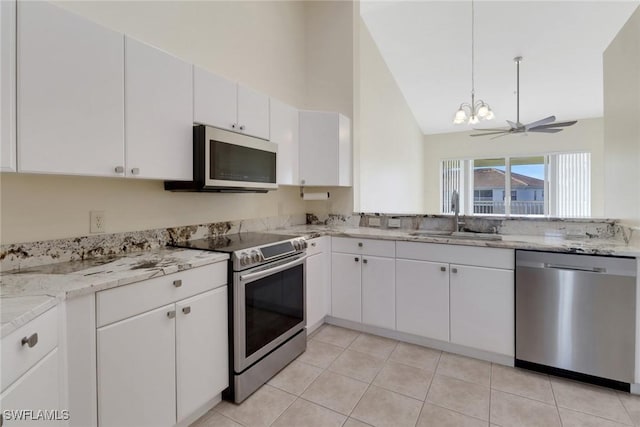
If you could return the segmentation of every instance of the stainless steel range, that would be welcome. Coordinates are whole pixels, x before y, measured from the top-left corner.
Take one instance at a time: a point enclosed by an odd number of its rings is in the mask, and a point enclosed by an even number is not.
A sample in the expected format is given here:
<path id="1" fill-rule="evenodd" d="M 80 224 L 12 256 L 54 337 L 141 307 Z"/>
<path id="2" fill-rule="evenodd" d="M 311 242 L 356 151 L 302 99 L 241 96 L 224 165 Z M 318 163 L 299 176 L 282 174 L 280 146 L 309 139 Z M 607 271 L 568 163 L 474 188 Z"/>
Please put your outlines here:
<path id="1" fill-rule="evenodd" d="M 306 349 L 305 265 L 307 244 L 304 238 L 266 233 L 240 233 L 233 235 L 227 235 L 214 239 L 193 240 L 175 245 L 180 247 L 229 253 L 229 312 L 230 386 L 222 396 L 239 404 Z"/>

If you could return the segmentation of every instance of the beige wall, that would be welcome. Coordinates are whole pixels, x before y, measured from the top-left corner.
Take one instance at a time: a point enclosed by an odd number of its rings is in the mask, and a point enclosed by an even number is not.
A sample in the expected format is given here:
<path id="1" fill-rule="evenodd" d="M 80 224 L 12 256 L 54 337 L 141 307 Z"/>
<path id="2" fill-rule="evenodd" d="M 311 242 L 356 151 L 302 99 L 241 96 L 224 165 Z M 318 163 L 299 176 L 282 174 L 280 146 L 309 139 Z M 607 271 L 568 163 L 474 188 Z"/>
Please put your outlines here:
<path id="1" fill-rule="evenodd" d="M 249 1 L 96 1 L 86 2 L 70 1 L 57 3 L 98 23 L 157 46 L 179 57 L 301 108 L 312 107 L 342 112 L 351 117 L 353 108 L 353 42 L 352 3 L 339 2 Z M 268 194 L 181 194 L 164 192 L 162 182 L 120 179 L 11 174 L 2 174 L 0 181 L 1 190 L 0 243 L 10 243 L 87 235 L 89 231 L 89 210 L 106 211 L 108 233 L 170 226 L 301 213 L 315 209 L 322 211 L 338 208 L 343 213 L 352 213 L 352 190 L 335 190 L 337 198 L 320 206 L 314 201 L 307 205 L 299 199 L 299 188 L 282 188 Z M 307 79 L 313 82 L 307 91 Z"/>
<path id="2" fill-rule="evenodd" d="M 638 8 L 606 50 L 604 54 L 604 132 L 605 146 L 604 169 L 606 190 L 605 199 L 605 215 L 615 218 L 620 218 L 631 224 L 640 225 L 640 19 L 640 8 Z"/>
<path id="3" fill-rule="evenodd" d="M 463 132 L 434 135 L 428 135 L 424 137 L 425 149 L 424 156 L 426 213 L 439 213 L 439 187 L 440 183 L 439 170 L 440 161 L 445 159 L 532 155 L 556 152 L 587 151 L 592 153 L 591 158 L 592 200 L 592 216 L 599 217 L 604 215 L 604 176 L 603 171 L 604 123 L 602 118 L 596 119 L 583 119 L 573 126 L 566 128 L 563 132 L 552 135 L 530 133 L 526 135 L 519 135 L 507 136 L 493 140 L 487 137 L 472 138 L 468 136 L 470 132 Z"/>
<path id="4" fill-rule="evenodd" d="M 423 135 L 397 84 L 380 53 L 364 22 L 360 23 L 360 60 L 359 113 L 360 127 L 359 150 L 359 211 L 366 212 L 407 213 L 424 213 L 423 156 Z"/>

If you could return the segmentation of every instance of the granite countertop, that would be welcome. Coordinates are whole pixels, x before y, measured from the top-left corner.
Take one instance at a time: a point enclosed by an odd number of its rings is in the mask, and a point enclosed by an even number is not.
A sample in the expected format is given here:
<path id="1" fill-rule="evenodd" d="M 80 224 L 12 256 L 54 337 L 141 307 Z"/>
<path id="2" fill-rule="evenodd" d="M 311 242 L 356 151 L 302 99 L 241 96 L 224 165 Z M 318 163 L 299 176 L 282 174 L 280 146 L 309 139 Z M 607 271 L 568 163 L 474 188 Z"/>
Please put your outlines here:
<path id="1" fill-rule="evenodd" d="M 384 229 L 369 227 L 355 227 L 316 225 L 302 225 L 274 231 L 284 234 L 294 234 L 311 238 L 325 236 L 364 238 L 431 243 L 500 248 L 515 249 L 523 249 L 570 253 L 640 257 L 640 246 L 625 243 L 621 240 L 613 239 L 585 238 L 566 238 L 559 236 L 522 235 L 502 235 L 502 240 L 485 240 L 469 238 L 452 238 L 445 236 L 416 236 L 411 233 L 426 232 L 427 230 Z"/>
<path id="2" fill-rule="evenodd" d="M 58 301 L 79 296 L 189 269 L 229 259 L 227 254 L 205 251 L 169 248 L 138 252 L 116 257 L 106 257 L 83 261 L 74 261 L 40 266 L 0 274 L 1 337 L 4 337 L 19 327 L 55 305 Z"/>

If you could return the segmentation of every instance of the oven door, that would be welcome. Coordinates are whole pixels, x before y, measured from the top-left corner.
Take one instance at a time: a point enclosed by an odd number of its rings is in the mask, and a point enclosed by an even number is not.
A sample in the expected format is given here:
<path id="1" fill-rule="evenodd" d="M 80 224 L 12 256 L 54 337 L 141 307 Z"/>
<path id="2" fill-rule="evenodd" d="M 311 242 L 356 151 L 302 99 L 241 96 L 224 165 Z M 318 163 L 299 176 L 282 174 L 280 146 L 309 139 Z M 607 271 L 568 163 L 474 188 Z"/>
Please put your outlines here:
<path id="1" fill-rule="evenodd" d="M 234 369 L 238 374 L 247 368 L 304 328 L 306 323 L 306 294 L 305 269 L 307 254 L 301 254 L 248 270 L 234 273 L 234 333 Z"/>

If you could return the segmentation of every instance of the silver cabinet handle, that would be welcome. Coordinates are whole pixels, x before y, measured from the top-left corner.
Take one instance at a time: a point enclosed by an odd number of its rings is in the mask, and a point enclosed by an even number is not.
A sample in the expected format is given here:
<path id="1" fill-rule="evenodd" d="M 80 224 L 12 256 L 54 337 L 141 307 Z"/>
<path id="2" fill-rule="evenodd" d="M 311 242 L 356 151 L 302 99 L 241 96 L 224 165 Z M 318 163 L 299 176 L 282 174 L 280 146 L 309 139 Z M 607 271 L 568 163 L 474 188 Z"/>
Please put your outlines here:
<path id="1" fill-rule="evenodd" d="M 174 310 L 172 310 L 167 312 L 167 316 L 170 320 L 171 319 L 175 318 L 176 314 L 176 311 Z"/>
<path id="2" fill-rule="evenodd" d="M 303 185 L 307 182 L 306 181 L 305 179 L 301 179 L 300 181 L 301 185 Z"/>
<path id="3" fill-rule="evenodd" d="M 453 268 L 452 267 L 451 272 L 455 274 L 456 272 L 457 274 L 458 270 L 457 268 Z"/>
<path id="4" fill-rule="evenodd" d="M 122 166 L 116 166 L 114 170 L 116 171 L 114 172 L 120 174 L 124 173 L 124 167 Z"/>
<path id="5" fill-rule="evenodd" d="M 245 126 L 244 125 L 240 125 L 239 128 L 241 130 L 245 130 Z"/>
<path id="6" fill-rule="evenodd" d="M 310 246 L 315 247 L 316 245 L 316 243 L 314 242 L 310 244 L 312 245 Z"/>
<path id="7" fill-rule="evenodd" d="M 132 175 L 139 175 L 140 171 L 140 169 L 138 168 L 132 168 L 131 171 Z"/>
<path id="8" fill-rule="evenodd" d="M 442 272 L 446 272 L 446 267 L 442 266 L 440 268 L 441 273 Z"/>
<path id="9" fill-rule="evenodd" d="M 231 128 L 235 129 L 237 126 L 236 122 L 235 124 L 234 122 L 232 125 L 231 123 Z"/>
<path id="10" fill-rule="evenodd" d="M 368 260 L 367 259 L 363 259 L 363 263 L 366 264 L 368 263 Z"/>
<path id="11" fill-rule="evenodd" d="M 26 344 L 30 348 L 34 347 L 38 342 L 38 335 L 39 334 L 35 333 L 28 337 L 23 337 L 21 341 L 21 345 L 23 346 Z"/>
<path id="12" fill-rule="evenodd" d="M 185 306 L 187 307 L 183 307 L 182 310 L 183 314 L 187 315 L 188 314 L 191 312 L 191 307 L 189 306 Z"/>
<path id="13" fill-rule="evenodd" d="M 355 262 L 359 262 L 359 258 L 357 257 L 354 258 Z"/>
<path id="14" fill-rule="evenodd" d="M 180 279 L 176 280 L 173 281 L 173 286 L 177 288 L 181 287 L 182 285 L 182 280 Z"/>
<path id="15" fill-rule="evenodd" d="M 363 243 L 361 242 L 359 242 L 358 245 L 358 247 L 363 247 Z"/>

